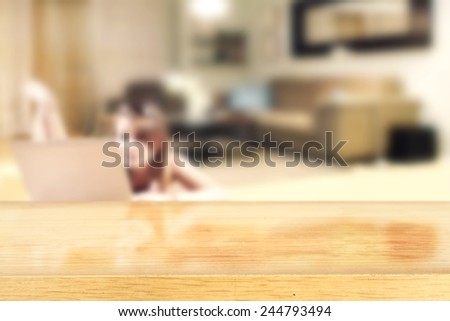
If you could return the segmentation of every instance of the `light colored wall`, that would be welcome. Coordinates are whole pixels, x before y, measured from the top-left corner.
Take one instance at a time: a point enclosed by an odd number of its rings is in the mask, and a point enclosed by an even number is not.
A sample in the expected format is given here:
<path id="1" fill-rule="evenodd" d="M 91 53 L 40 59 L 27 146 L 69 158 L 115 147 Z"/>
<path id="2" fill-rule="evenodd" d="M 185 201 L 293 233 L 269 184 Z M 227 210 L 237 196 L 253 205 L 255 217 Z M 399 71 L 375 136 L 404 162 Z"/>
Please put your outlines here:
<path id="1" fill-rule="evenodd" d="M 270 20 L 273 14 L 273 4 L 280 2 L 277 0 L 228 0 L 230 9 L 228 16 L 212 23 L 203 23 L 195 20 L 189 13 L 187 0 L 168 0 L 175 4 L 177 15 L 173 18 L 178 22 L 170 27 L 172 37 L 176 38 L 177 48 L 175 68 L 196 76 L 212 91 L 225 89 L 238 83 L 252 81 L 260 68 L 260 64 L 271 63 L 266 60 L 272 53 L 261 54 L 261 47 L 267 47 L 267 42 L 276 43 L 272 48 L 281 47 L 274 39 L 273 35 L 266 25 L 271 24 Z M 242 31 L 247 37 L 247 45 L 246 52 L 247 60 L 245 64 L 234 66 L 202 66 L 195 63 L 193 39 L 200 34 L 213 34 L 215 30 L 225 30 Z"/>
<path id="2" fill-rule="evenodd" d="M 108 96 L 115 93 L 122 88 L 125 83 L 136 78 L 150 78 L 159 76 L 166 70 L 168 61 L 167 48 L 168 38 L 166 34 L 166 9 L 164 0 L 91 0 L 95 3 L 92 15 L 92 38 L 96 70 L 96 78 L 101 96 Z"/>

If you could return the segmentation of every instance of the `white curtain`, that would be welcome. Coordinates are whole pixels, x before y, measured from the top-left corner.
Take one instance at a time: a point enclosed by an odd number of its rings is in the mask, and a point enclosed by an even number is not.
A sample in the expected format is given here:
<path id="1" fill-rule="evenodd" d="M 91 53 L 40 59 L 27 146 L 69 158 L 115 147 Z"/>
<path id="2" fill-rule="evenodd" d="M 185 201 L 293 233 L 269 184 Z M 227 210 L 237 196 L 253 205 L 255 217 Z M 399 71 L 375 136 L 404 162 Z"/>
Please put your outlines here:
<path id="1" fill-rule="evenodd" d="M 26 79 L 30 77 L 31 70 L 32 44 L 31 34 L 32 20 L 32 0 L 0 0 L 0 138 L 9 137 L 20 134 L 28 133 L 29 129 L 29 111 L 24 100 L 22 92 L 23 84 Z"/>

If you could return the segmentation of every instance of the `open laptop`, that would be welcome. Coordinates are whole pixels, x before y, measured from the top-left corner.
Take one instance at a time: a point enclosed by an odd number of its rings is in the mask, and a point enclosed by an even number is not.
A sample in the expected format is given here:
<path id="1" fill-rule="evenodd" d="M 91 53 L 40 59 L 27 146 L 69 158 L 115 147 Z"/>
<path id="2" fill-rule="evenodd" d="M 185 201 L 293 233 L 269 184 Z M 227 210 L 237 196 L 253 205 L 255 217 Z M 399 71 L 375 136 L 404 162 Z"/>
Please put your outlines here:
<path id="1" fill-rule="evenodd" d="M 110 161 L 102 151 L 105 140 L 69 140 L 61 142 L 40 143 L 28 142 L 15 142 L 13 147 L 18 165 L 24 182 L 32 201 L 46 201 L 50 202 L 69 201 L 131 201 L 131 190 L 126 171 L 122 166 L 107 168 L 102 166 L 102 161 Z"/>

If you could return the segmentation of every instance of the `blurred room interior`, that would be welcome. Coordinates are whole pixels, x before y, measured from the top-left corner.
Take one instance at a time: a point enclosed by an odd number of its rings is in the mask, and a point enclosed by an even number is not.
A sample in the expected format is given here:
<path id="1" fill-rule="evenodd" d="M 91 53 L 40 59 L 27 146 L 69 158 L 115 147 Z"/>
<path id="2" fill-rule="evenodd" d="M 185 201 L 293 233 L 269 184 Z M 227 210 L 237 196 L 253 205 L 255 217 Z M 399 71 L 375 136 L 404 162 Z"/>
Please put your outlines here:
<path id="1" fill-rule="evenodd" d="M 34 115 L 23 89 L 29 79 L 37 79 L 47 87 L 57 99 L 63 121 L 70 137 L 103 137 L 111 135 L 113 124 L 108 109 L 111 102 L 136 83 L 147 82 L 159 87 L 170 97 L 166 112 L 171 132 L 195 132 L 198 139 L 205 141 L 214 139 L 222 142 L 258 140 L 269 131 L 277 141 L 293 141 L 298 149 L 307 141 L 322 140 L 326 131 L 333 131 L 335 141 L 349 141 L 341 153 L 350 166 L 286 167 L 283 156 L 273 156 L 278 166 L 272 167 L 262 163 L 255 167 L 223 166 L 200 169 L 224 188 L 231 200 L 260 201 L 450 201 L 450 87 L 450 2 L 446 0 L 297 1 L 293 0 L 0 0 L 0 201 L 17 201 L 29 199 L 11 150 L 11 140 L 30 138 Z"/>

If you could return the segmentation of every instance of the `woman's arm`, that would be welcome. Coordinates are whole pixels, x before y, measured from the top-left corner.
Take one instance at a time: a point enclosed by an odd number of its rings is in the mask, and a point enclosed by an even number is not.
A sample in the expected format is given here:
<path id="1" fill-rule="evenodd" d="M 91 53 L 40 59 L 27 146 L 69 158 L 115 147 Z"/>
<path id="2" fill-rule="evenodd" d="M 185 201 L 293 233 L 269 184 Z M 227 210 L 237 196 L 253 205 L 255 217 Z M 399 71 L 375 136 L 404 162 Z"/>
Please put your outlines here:
<path id="1" fill-rule="evenodd" d="M 175 165 L 173 170 L 174 180 L 181 183 L 185 187 L 186 191 L 175 194 L 175 199 L 183 201 L 213 201 L 227 200 L 226 192 L 207 176 L 199 170 L 193 167 L 186 161 L 184 167 Z"/>

